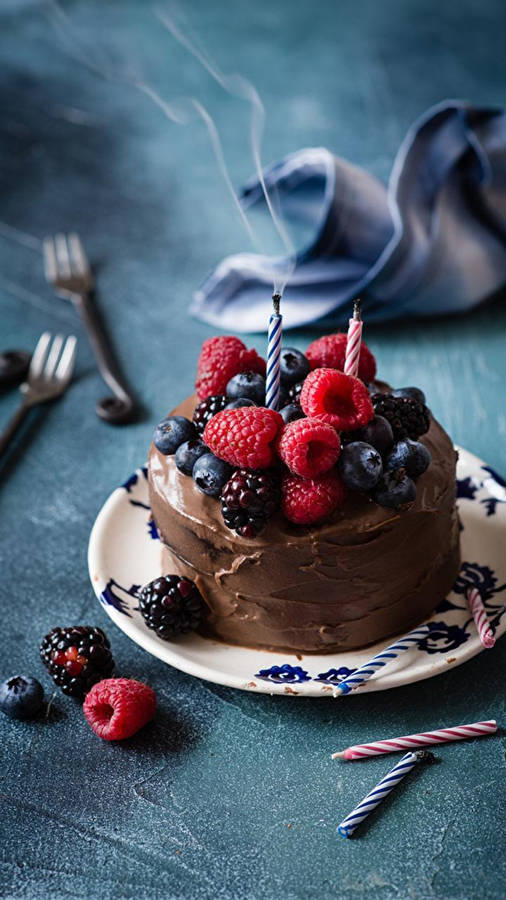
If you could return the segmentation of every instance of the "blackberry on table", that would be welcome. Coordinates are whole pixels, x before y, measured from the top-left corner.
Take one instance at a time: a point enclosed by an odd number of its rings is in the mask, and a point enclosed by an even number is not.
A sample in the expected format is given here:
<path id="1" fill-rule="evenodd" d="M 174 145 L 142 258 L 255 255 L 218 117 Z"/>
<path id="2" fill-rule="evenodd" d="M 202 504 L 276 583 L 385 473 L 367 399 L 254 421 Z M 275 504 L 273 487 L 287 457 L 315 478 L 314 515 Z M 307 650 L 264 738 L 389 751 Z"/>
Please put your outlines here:
<path id="1" fill-rule="evenodd" d="M 229 398 L 222 394 L 218 395 L 211 395 L 197 405 L 193 414 L 193 422 L 199 433 L 202 434 L 208 421 L 215 415 L 226 407 L 229 402 Z"/>
<path id="2" fill-rule="evenodd" d="M 223 518 L 226 525 L 242 537 L 253 538 L 258 535 L 279 506 L 281 501 L 281 492 L 278 473 L 266 470 L 259 470 L 237 469 L 222 489 L 221 496 L 221 505 Z"/>
<path id="3" fill-rule="evenodd" d="M 389 421 L 396 441 L 401 440 L 407 437 L 416 440 L 420 436 L 428 431 L 430 424 L 430 416 L 427 407 L 418 400 L 411 397 L 395 397 L 391 394 L 375 393 L 371 398 L 376 415 L 382 416 Z"/>
<path id="4" fill-rule="evenodd" d="M 73 626 L 64 628 L 58 627 L 54 628 L 44 637 L 40 647 L 40 656 L 54 682 L 66 694 L 82 699 L 95 683 L 109 676 L 114 668 L 114 661 L 111 653 L 109 640 L 100 628 L 87 626 Z"/>
<path id="5" fill-rule="evenodd" d="M 139 606 L 141 613 L 148 628 L 153 629 L 162 640 L 171 640 L 175 637 L 195 630 L 203 620 L 206 609 L 205 603 L 195 584 L 190 579 L 170 574 L 158 578 L 143 587 L 140 595 Z"/>

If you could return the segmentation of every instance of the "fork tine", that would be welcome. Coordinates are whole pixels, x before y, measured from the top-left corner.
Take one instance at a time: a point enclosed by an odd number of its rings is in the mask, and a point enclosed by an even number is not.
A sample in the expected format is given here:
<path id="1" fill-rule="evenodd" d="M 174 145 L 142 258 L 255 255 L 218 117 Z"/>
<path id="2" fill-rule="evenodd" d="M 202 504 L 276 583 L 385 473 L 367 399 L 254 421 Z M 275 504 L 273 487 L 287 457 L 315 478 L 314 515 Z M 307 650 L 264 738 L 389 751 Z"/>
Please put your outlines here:
<path id="1" fill-rule="evenodd" d="M 58 270 L 62 276 L 67 277 L 71 275 L 71 269 L 69 252 L 65 235 L 61 233 L 55 236 L 56 257 Z"/>
<path id="2" fill-rule="evenodd" d="M 89 264 L 81 241 L 77 233 L 71 233 L 68 237 L 68 242 L 70 253 L 72 268 L 75 270 L 76 274 L 84 275 L 88 275 L 90 271 Z"/>
<path id="3" fill-rule="evenodd" d="M 53 237 L 48 236 L 44 238 L 43 244 L 44 268 L 46 280 L 50 283 L 55 282 L 57 275 L 57 267 L 56 254 Z"/>
<path id="4" fill-rule="evenodd" d="M 77 343 L 77 339 L 74 335 L 70 335 L 67 339 L 63 350 L 61 358 L 55 373 L 55 377 L 60 381 L 67 383 L 69 382 L 72 376 L 75 364 Z"/>
<path id="5" fill-rule="evenodd" d="M 49 332 L 44 332 L 39 339 L 33 354 L 32 357 L 29 370 L 29 379 L 37 378 L 41 374 L 47 357 L 48 348 L 52 337 Z"/>
<path id="6" fill-rule="evenodd" d="M 44 370 L 44 378 L 48 380 L 52 378 L 54 374 L 59 357 L 63 342 L 63 338 L 62 335 L 57 335 L 53 341 Z"/>

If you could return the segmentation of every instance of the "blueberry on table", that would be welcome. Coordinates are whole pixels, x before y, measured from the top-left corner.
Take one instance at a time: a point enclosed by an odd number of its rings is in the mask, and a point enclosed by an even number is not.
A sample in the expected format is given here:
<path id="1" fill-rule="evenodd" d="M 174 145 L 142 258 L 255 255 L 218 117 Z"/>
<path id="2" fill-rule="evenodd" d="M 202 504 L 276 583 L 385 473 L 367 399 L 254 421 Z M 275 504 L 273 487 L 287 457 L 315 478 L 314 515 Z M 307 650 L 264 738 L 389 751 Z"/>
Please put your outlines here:
<path id="1" fill-rule="evenodd" d="M 192 476 L 194 465 L 199 458 L 208 452 L 208 448 L 200 438 L 196 438 L 185 442 L 178 447 L 175 456 L 175 462 L 176 466 L 181 473 L 187 476 Z"/>
<path id="2" fill-rule="evenodd" d="M 431 461 L 431 455 L 429 451 L 422 443 L 408 439 L 405 439 L 395 444 L 392 450 L 385 460 L 385 470 L 394 470 L 402 467 L 411 478 L 417 478 L 426 471 Z"/>
<path id="3" fill-rule="evenodd" d="M 182 416 L 176 415 L 167 418 L 158 424 L 155 430 L 153 439 L 156 447 L 163 455 L 170 455 L 174 454 L 180 445 L 184 442 L 198 437 L 197 430 L 194 424 L 186 418 Z"/>
<path id="4" fill-rule="evenodd" d="M 381 415 L 375 415 L 371 421 L 359 430 L 353 433 L 352 438 L 355 441 L 362 441 L 373 446 L 382 456 L 390 450 L 394 442 L 393 431 L 389 421 Z"/>
<path id="5" fill-rule="evenodd" d="M 195 464 L 193 470 L 193 478 L 195 483 L 200 490 L 207 495 L 214 497 L 219 497 L 224 484 L 229 480 L 233 470 L 230 465 L 217 457 L 212 452 L 207 452 L 198 459 Z"/>
<path id="6" fill-rule="evenodd" d="M 228 383 L 226 389 L 226 395 L 230 401 L 245 398 L 252 400 L 256 405 L 265 406 L 265 390 L 266 384 L 264 376 L 255 372 L 247 371 L 238 374 L 231 378 Z"/>
<path id="7" fill-rule="evenodd" d="M 252 406 L 256 405 L 252 399 L 241 397 L 228 403 L 225 407 L 225 409 L 235 409 Z"/>
<path id="8" fill-rule="evenodd" d="M 308 360 L 302 352 L 294 348 L 286 348 L 282 350 L 280 357 L 280 377 L 282 382 L 286 387 L 290 387 L 295 384 L 304 380 L 309 373 L 310 369 L 310 365 Z"/>
<path id="9" fill-rule="evenodd" d="M 298 403 L 291 403 L 279 410 L 281 416 L 286 424 L 304 417 L 304 413 L 302 409 Z"/>
<path id="10" fill-rule="evenodd" d="M 10 718 L 19 719 L 31 719 L 40 711 L 44 698 L 43 689 L 39 681 L 28 675 L 17 675 L 9 678 L 0 684 L 0 710 Z"/>
<path id="11" fill-rule="evenodd" d="M 426 401 L 425 395 L 422 390 L 416 387 L 410 386 L 412 387 L 405 387 L 396 389 L 391 392 L 394 397 L 405 397 L 417 400 L 424 405 Z"/>
<path id="12" fill-rule="evenodd" d="M 338 462 L 338 467 L 343 483 L 352 490 L 359 491 L 369 491 L 378 483 L 383 471 L 382 460 L 379 453 L 373 446 L 362 441 L 356 441 L 343 447 Z"/>
<path id="13" fill-rule="evenodd" d="M 400 468 L 395 470 L 386 472 L 384 474 L 371 494 L 373 500 L 380 506 L 397 509 L 408 505 L 414 501 L 416 497 L 416 486 L 412 479 L 408 476 L 403 468 Z"/>

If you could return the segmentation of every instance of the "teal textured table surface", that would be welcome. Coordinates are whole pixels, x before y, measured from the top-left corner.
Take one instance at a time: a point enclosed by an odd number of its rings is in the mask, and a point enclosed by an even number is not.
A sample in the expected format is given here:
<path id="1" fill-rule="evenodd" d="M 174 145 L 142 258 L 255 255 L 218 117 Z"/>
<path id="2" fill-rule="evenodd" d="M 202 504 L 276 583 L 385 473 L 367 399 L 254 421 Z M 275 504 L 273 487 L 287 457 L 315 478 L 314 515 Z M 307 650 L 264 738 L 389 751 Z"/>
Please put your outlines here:
<path id="1" fill-rule="evenodd" d="M 87 726 L 79 705 L 57 692 L 46 720 L 17 724 L 1 716 L 0 896 L 7 898 L 215 898 L 389 900 L 395 898 L 503 898 L 505 893 L 504 814 L 505 734 L 438 748 L 439 762 L 404 783 L 351 842 L 336 837 L 336 826 L 394 762 L 389 756 L 353 765 L 330 760 L 330 753 L 353 743 L 490 718 L 504 723 L 505 639 L 463 666 L 431 680 L 385 692 L 333 701 L 251 695 L 193 679 L 150 657 L 113 626 L 95 600 L 86 571 L 87 541 L 95 516 L 109 493 L 143 462 L 154 423 L 191 390 L 200 343 L 212 332 L 186 312 L 193 291 L 223 255 L 249 248 L 221 180 L 203 123 L 177 127 L 122 77 L 105 80 L 93 67 L 144 78 L 169 100 L 192 93 L 210 107 L 219 127 L 233 183 L 239 187 L 253 170 L 247 139 L 247 109 L 212 82 L 158 24 L 148 3 L 90 0 L 65 4 L 70 27 L 45 3 L 5 0 L 0 12 L 0 347 L 33 347 L 42 330 L 78 335 L 77 378 L 64 398 L 42 412 L 0 471 L 2 639 L 0 677 L 23 671 L 40 677 L 49 700 L 53 688 L 38 659 L 38 641 L 52 626 L 87 623 L 106 628 L 120 674 L 147 681 L 157 691 L 157 719 L 123 745 L 101 742 Z M 386 0 L 215 2 L 187 3 L 188 19 L 223 70 L 239 70 L 256 85 L 268 112 L 263 154 L 266 163 L 303 146 L 323 145 L 386 179 L 406 128 L 427 107 L 445 97 L 463 97 L 479 104 L 502 104 L 505 80 L 503 4 L 496 0 Z M 465 317 L 367 327 L 364 333 L 386 382 L 422 386 L 432 410 L 455 440 L 504 474 L 506 468 L 505 350 L 506 316 L 504 298 L 498 297 Z M 98 421 L 93 405 L 105 393 L 83 330 L 70 305 L 55 298 L 43 280 L 41 249 L 43 235 L 71 229 L 80 232 L 98 278 L 98 298 L 125 369 L 145 408 L 141 422 L 118 429 Z M 5 423 L 18 402 L 13 392 L 0 398 L 0 423 Z M 303 349 L 317 331 L 294 331 L 289 341 Z M 250 343 L 263 352 L 266 338 L 254 334 Z"/>

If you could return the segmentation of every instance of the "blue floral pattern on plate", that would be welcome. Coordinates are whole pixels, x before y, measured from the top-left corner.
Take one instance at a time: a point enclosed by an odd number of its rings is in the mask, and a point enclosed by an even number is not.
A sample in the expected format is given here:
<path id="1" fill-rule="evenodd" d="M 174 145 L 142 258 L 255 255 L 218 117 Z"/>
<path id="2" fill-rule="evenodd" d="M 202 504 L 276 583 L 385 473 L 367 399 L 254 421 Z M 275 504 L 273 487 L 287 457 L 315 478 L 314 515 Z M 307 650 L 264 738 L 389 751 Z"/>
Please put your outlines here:
<path id="1" fill-rule="evenodd" d="M 289 684 L 305 682 L 311 680 L 307 672 L 299 666 L 293 666 L 289 664 L 284 664 L 280 666 L 274 665 L 267 669 L 262 669 L 254 676 L 266 681 L 272 681 L 276 683 L 285 683 Z"/>

